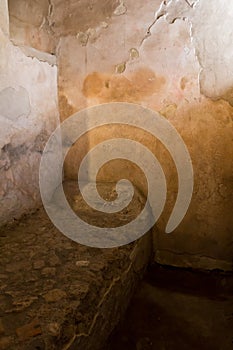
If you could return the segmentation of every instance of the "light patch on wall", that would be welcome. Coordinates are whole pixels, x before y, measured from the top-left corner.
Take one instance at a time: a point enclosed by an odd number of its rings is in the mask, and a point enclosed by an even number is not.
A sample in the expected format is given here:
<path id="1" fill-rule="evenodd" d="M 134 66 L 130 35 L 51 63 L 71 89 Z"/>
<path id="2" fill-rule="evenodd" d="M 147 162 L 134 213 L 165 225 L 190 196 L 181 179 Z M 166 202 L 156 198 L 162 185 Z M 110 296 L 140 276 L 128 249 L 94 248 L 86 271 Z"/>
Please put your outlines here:
<path id="1" fill-rule="evenodd" d="M 23 87 L 19 87 L 17 90 L 11 87 L 9 87 L 0 91 L 0 115 L 13 121 L 14 121 L 20 117 L 26 117 L 30 114 L 31 110 L 31 108 L 28 93 Z"/>

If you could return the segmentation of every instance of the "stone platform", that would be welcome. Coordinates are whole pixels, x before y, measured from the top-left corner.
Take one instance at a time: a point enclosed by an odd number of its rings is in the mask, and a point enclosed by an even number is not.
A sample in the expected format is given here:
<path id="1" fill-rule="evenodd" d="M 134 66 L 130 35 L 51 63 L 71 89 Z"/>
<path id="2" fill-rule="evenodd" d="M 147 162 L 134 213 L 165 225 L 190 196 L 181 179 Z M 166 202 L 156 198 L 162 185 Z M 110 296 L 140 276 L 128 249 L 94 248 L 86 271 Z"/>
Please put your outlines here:
<path id="1" fill-rule="evenodd" d="M 40 208 L 37 212 L 0 229 L 1 260 L 0 267 L 0 350 L 96 350 L 101 349 L 103 344 L 124 313 L 139 281 L 143 275 L 151 257 L 151 232 L 145 235 L 137 241 L 122 247 L 108 249 L 90 248 L 72 241 L 59 232 L 49 219 L 44 209 Z M 79 194 L 74 184 L 70 182 L 65 184 L 67 198 L 73 209 L 97 223 L 102 220 L 102 216 L 83 204 Z M 134 196 L 134 206 L 124 213 L 105 218 L 104 225 L 114 226 L 114 220 L 127 220 L 127 214 L 131 218 L 142 210 L 145 200 L 137 190 Z M 111 193 L 112 189 L 104 183 L 101 188 L 102 193 Z"/>

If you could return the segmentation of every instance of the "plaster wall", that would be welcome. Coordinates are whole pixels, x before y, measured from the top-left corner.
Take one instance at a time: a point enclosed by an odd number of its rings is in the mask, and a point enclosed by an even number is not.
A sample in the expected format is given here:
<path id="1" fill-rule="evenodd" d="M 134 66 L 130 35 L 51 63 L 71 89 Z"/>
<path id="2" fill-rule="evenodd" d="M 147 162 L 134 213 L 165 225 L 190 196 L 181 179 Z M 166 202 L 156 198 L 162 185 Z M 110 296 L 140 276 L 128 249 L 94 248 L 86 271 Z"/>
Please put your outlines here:
<path id="1" fill-rule="evenodd" d="M 61 36 L 58 48 L 59 80 L 59 103 L 62 121 L 78 110 L 97 104 L 122 101 L 140 104 L 159 112 L 173 124 L 182 136 L 190 152 L 194 169 L 194 191 L 191 205 L 181 225 L 170 236 L 163 232 L 175 201 L 178 188 L 176 169 L 166 150 L 160 143 L 144 133 L 130 128 L 113 126 L 99 129 L 86 135 L 70 152 L 66 164 L 66 177 L 74 179 L 77 175 L 77 168 L 86 152 L 99 142 L 112 137 L 126 137 L 135 139 L 144 144 L 156 154 L 166 173 L 168 188 L 167 205 L 154 233 L 154 242 L 155 260 L 159 263 L 200 268 L 220 268 L 226 270 L 231 269 L 232 251 L 232 229 L 233 225 L 231 212 L 232 194 L 232 118 L 233 114 L 232 99 L 233 76 L 231 63 L 233 57 L 232 42 L 233 30 L 232 26 L 233 6 L 229 1 L 186 1 L 182 0 L 158 1 L 125 0 L 120 2 L 110 17 L 81 31 L 73 25 L 73 31 Z M 118 174 L 128 177 L 145 193 L 146 183 L 134 167 L 119 161 L 114 161 L 99 172 L 99 181 L 111 181 L 118 178 Z"/>
<path id="2" fill-rule="evenodd" d="M 232 234 L 233 220 L 231 210 L 232 203 L 233 165 L 232 148 L 233 85 L 232 50 L 233 34 L 233 4 L 226 0 L 171 0 L 163 1 L 159 0 L 81 1 L 42 1 L 38 9 L 33 1 L 29 7 L 27 0 L 17 1 L 10 0 L 11 36 L 21 45 L 32 46 L 57 55 L 59 106 L 61 122 L 77 111 L 98 104 L 121 101 L 135 103 L 159 112 L 173 124 L 184 139 L 192 159 L 194 171 L 194 192 L 190 207 L 182 223 L 171 235 L 164 234 L 164 228 L 175 202 L 178 189 L 177 173 L 174 164 L 165 147 L 142 131 L 131 128 L 111 126 L 100 128 L 85 135 L 70 151 L 65 163 L 65 176 L 69 179 L 76 179 L 78 166 L 86 153 L 99 142 L 112 137 L 121 137 L 132 138 L 142 143 L 156 155 L 163 167 L 167 179 L 168 193 L 167 204 L 154 232 L 154 257 L 157 262 L 172 265 L 212 269 L 217 268 L 228 270 L 232 269 Z M 98 180 L 103 181 L 117 180 L 119 176 L 128 177 L 145 194 L 147 190 L 146 182 L 141 172 L 134 166 L 121 161 L 115 161 L 100 170 Z M 55 68 L 39 63 L 46 68 L 54 78 Z M 32 19 L 34 11 L 37 15 L 38 24 Z M 25 58 L 32 66 L 32 59 Z M 34 68 L 28 68 L 32 73 Z"/>
<path id="3" fill-rule="evenodd" d="M 8 27 L 9 20 L 8 16 L 7 1 L 1 1 L 0 34 L 0 123 L 0 221 L 1 225 L 14 219 L 29 211 L 38 207 L 40 200 L 38 176 L 38 172 L 41 155 L 45 144 L 50 134 L 59 122 L 59 117 L 57 95 L 57 67 L 53 57 L 48 56 L 36 50 L 32 52 L 26 47 L 22 49 L 12 43 L 8 35 Z"/>

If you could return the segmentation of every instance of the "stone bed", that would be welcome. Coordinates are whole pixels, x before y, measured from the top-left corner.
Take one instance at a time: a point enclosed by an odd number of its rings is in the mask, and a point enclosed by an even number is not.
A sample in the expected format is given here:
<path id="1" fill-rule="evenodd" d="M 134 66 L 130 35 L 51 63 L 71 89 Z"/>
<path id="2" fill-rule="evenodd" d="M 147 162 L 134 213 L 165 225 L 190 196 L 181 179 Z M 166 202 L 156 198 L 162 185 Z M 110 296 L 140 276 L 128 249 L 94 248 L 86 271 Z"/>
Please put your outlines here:
<path id="1" fill-rule="evenodd" d="M 107 249 L 90 248 L 71 241 L 58 231 L 49 219 L 42 207 L 36 213 L 29 215 L 14 223 L 0 228 L 1 257 L 0 266 L 0 349 L 19 350 L 50 350 L 54 349 L 71 350 L 100 350 L 110 334 L 124 313 L 134 292 L 138 282 L 141 278 L 150 260 L 152 234 L 148 233 L 136 242 L 123 247 Z M 72 182 L 65 184 L 67 198 L 74 210 L 89 218 L 95 222 L 102 221 L 103 215 L 84 205 L 80 195 Z M 114 226 L 114 220 L 126 219 L 127 215 L 131 218 L 139 213 L 146 202 L 139 192 L 135 191 L 134 204 L 125 212 L 105 218 L 104 225 Z M 101 193 L 113 193 L 111 185 L 101 184 Z"/>

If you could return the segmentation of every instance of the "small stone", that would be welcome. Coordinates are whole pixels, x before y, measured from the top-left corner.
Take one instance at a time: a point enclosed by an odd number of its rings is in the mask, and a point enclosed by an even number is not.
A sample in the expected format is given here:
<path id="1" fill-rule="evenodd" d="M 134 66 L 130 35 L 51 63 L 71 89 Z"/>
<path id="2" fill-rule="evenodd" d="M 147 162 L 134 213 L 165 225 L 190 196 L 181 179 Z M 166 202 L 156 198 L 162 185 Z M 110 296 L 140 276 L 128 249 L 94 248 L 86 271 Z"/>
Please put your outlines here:
<path id="1" fill-rule="evenodd" d="M 6 268 L 6 272 L 10 272 L 14 273 L 21 270 L 22 271 L 27 271 L 31 269 L 31 265 L 30 261 L 20 261 L 18 262 L 14 262 L 7 264 Z"/>
<path id="2" fill-rule="evenodd" d="M 57 266 L 61 264 L 61 262 L 57 255 L 55 253 L 53 256 L 52 254 L 49 258 L 48 262 L 50 266 Z"/>
<path id="3" fill-rule="evenodd" d="M 89 285 L 90 284 L 86 283 L 79 282 L 77 283 L 72 284 L 72 285 L 69 292 L 70 295 L 75 296 L 79 298 L 82 295 L 86 295 L 88 293 L 89 289 Z"/>
<path id="4" fill-rule="evenodd" d="M 38 260 L 33 263 L 33 268 L 37 270 L 37 269 L 41 269 L 45 266 L 45 262 L 42 260 Z"/>
<path id="5" fill-rule="evenodd" d="M 27 324 L 22 327 L 18 328 L 16 331 L 16 333 L 20 340 L 23 341 L 27 340 L 31 338 L 42 334 L 41 328 L 38 320 L 33 320 L 31 323 Z"/>
<path id="6" fill-rule="evenodd" d="M 55 302 L 59 301 L 67 296 L 66 292 L 63 291 L 59 289 L 53 289 L 43 296 L 47 302 Z"/>
<path id="7" fill-rule="evenodd" d="M 33 271 L 29 274 L 31 275 L 26 275 L 25 278 L 25 283 L 27 283 L 34 282 L 38 280 L 38 277 L 35 271 Z"/>
<path id="8" fill-rule="evenodd" d="M 56 268 L 52 267 L 47 267 L 43 269 L 41 273 L 43 274 L 41 275 L 48 276 L 55 276 L 56 274 Z"/>
<path id="9" fill-rule="evenodd" d="M 62 248 L 68 250 L 70 250 L 74 249 L 71 243 L 67 242 L 64 242 Z"/>
<path id="10" fill-rule="evenodd" d="M 36 297 L 26 297 L 25 299 L 19 300 L 15 300 L 13 303 L 14 308 L 12 310 L 15 312 L 19 312 L 24 310 L 34 303 L 34 302 L 38 300 L 38 298 Z"/>
<path id="11" fill-rule="evenodd" d="M 2 337 L 0 340 L 0 350 L 4 350 L 8 349 L 12 341 L 12 338 L 10 337 Z"/>
<path id="12" fill-rule="evenodd" d="M 60 333 L 60 327 L 58 323 L 50 323 L 47 328 L 48 328 L 48 333 L 52 335 L 53 336 L 57 337 Z"/>
<path id="13" fill-rule="evenodd" d="M 76 264 L 77 267 L 89 267 L 90 263 L 90 261 L 77 261 Z"/>

